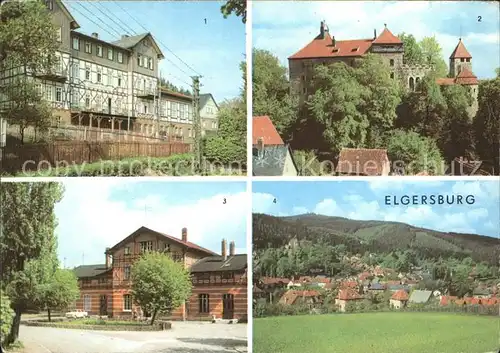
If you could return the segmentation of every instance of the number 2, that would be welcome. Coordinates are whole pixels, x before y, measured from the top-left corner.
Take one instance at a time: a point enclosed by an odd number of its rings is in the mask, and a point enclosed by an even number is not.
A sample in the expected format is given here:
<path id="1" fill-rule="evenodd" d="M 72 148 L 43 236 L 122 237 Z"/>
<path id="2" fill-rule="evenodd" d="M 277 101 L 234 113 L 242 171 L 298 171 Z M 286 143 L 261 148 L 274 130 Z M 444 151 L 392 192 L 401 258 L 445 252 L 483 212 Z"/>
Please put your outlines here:
<path id="1" fill-rule="evenodd" d="M 482 16 L 478 16 L 478 22 L 481 22 L 482 20 Z"/>

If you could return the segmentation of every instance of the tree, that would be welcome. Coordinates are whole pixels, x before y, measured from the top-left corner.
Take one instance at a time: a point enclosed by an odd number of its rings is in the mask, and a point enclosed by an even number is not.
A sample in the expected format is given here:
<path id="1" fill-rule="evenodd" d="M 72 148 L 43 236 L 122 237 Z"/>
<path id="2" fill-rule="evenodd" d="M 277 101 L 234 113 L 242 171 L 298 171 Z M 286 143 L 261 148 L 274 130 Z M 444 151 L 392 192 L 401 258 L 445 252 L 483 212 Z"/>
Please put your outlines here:
<path id="1" fill-rule="evenodd" d="M 4 94 L 10 104 L 1 114 L 1 118 L 6 118 L 10 123 L 19 124 L 22 136 L 26 127 L 30 125 L 38 129 L 46 127 L 49 123 L 51 118 L 50 110 L 41 102 L 41 98 L 34 85 L 33 77 L 41 73 L 51 72 L 54 68 L 60 64 L 56 56 L 56 50 L 58 46 L 56 35 L 56 30 L 48 10 L 41 1 L 9 1 L 2 5 L 0 16 L 0 71 L 8 70 L 15 75 L 10 81 L 4 81 L 0 88 L 0 94 Z"/>
<path id="2" fill-rule="evenodd" d="M 418 64 L 422 64 L 424 60 L 424 55 L 423 57 L 422 49 L 412 34 L 407 34 L 403 32 L 397 36 L 403 43 L 404 48 L 404 52 L 403 59 L 406 64 L 411 65 Z"/>
<path id="3" fill-rule="evenodd" d="M 192 96 L 192 94 L 190 90 L 188 89 L 184 89 L 183 87 L 179 87 L 167 80 L 163 77 L 161 77 L 160 80 L 160 86 L 165 88 L 174 92 L 180 93 L 188 96 Z"/>
<path id="4" fill-rule="evenodd" d="M 240 98 L 235 99 L 221 104 L 218 116 L 219 127 L 216 135 L 208 137 L 205 142 L 205 155 L 208 160 L 213 161 L 218 161 L 227 164 L 235 163 L 240 165 L 246 163 L 246 132 L 247 128 L 246 119 L 246 107 Z"/>
<path id="5" fill-rule="evenodd" d="M 445 77 L 448 75 L 448 71 L 447 66 L 445 62 L 442 57 L 442 49 L 440 45 L 436 40 L 435 36 L 423 38 L 419 43 L 422 52 L 424 63 L 433 66 L 433 70 L 437 77 Z"/>
<path id="6" fill-rule="evenodd" d="M 233 13 L 237 16 L 242 18 L 242 22 L 246 24 L 247 5 L 246 0 L 227 0 L 225 4 L 221 7 L 221 13 L 223 14 L 224 18 L 226 18 Z"/>
<path id="7" fill-rule="evenodd" d="M 253 103 L 252 112 L 253 116 L 261 116 L 265 115 L 269 116 L 280 135 L 286 139 L 290 128 L 297 121 L 298 105 L 298 99 L 291 96 L 290 91 L 290 85 L 287 68 L 281 65 L 278 58 L 269 51 L 260 49 L 253 49 L 253 68 L 252 85 Z"/>
<path id="8" fill-rule="evenodd" d="M 317 90 L 309 99 L 307 104 L 314 119 L 322 125 L 323 137 L 329 143 L 331 152 L 338 153 L 343 147 L 380 147 L 384 133 L 392 127 L 396 116 L 396 108 L 400 101 L 400 86 L 395 80 L 391 79 L 388 66 L 384 64 L 381 57 L 376 55 L 369 55 L 362 60 L 358 60 L 353 67 L 349 66 L 342 62 L 326 66 L 318 66 L 315 71 L 314 85 Z"/>
<path id="9" fill-rule="evenodd" d="M 60 269 L 58 268 L 53 275 L 50 282 L 41 284 L 37 289 L 38 297 L 38 303 L 40 307 L 47 310 L 48 317 L 48 321 L 51 322 L 51 310 L 56 309 L 67 309 L 80 295 L 77 278 L 72 270 Z"/>
<path id="10" fill-rule="evenodd" d="M 440 151 L 435 142 L 431 138 L 423 137 L 413 131 L 397 130 L 391 131 L 387 146 L 389 158 L 392 162 L 396 170 L 402 168 L 403 175 L 414 175 L 423 172 L 430 174 L 439 175 L 443 172 L 444 162 Z"/>
<path id="11" fill-rule="evenodd" d="M 155 252 L 144 254 L 132 267 L 132 294 L 135 302 L 142 308 L 152 314 L 151 325 L 153 325 L 158 314 L 162 313 L 169 314 L 185 302 L 190 297 L 192 285 L 189 271 L 185 269 L 182 263 L 176 262 L 166 254 Z"/>
<path id="12" fill-rule="evenodd" d="M 482 160 L 487 160 L 494 161 L 498 156 L 500 136 L 500 101 L 498 98 L 500 95 L 500 76 L 494 79 L 482 81 L 479 86 L 478 99 L 478 110 L 473 124 L 473 128 L 475 133 L 476 145 L 477 151 Z"/>
<path id="13" fill-rule="evenodd" d="M 5 339 L 9 333 L 11 329 L 13 317 L 14 317 L 14 313 L 11 307 L 11 303 L 9 299 L 4 292 L 0 290 L 0 347 Z"/>
<path id="14" fill-rule="evenodd" d="M 46 183 L 35 182 L 37 183 L 4 183 L 0 189 L 2 212 L 1 218 L 2 230 L 0 234 L 0 279 L 5 284 L 15 312 L 15 316 L 10 333 L 6 340 L 8 344 L 13 343 L 19 335 L 19 327 L 22 311 L 34 297 L 35 284 L 30 281 L 30 272 L 25 268 L 30 261 L 38 259 L 48 244 L 53 244 L 54 232 L 57 223 L 55 218 L 54 209 L 56 203 L 61 200 L 63 189 L 59 183 L 50 182 Z"/>

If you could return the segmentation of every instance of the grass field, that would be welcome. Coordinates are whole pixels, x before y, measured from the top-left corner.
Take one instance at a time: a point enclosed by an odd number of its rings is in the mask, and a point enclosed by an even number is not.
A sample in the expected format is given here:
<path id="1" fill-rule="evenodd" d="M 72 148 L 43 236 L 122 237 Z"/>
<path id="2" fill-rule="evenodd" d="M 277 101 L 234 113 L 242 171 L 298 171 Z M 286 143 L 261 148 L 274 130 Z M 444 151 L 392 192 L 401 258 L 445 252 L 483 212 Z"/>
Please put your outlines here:
<path id="1" fill-rule="evenodd" d="M 498 351 L 500 338 L 500 317 L 493 317 L 435 313 L 358 313 L 360 314 L 299 316 L 285 316 L 257 319 L 253 320 L 253 353 L 307 353 L 311 352 L 332 353 L 479 353 Z"/>

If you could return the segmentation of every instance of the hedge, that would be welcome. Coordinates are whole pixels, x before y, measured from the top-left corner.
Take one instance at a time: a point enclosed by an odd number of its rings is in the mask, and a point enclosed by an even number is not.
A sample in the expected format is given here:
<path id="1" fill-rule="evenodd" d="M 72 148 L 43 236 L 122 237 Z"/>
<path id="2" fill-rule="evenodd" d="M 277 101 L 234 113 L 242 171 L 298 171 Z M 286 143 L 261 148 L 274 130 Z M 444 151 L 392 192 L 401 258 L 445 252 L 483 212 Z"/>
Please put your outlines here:
<path id="1" fill-rule="evenodd" d="M 158 331 L 169 330 L 172 326 L 171 322 L 157 322 L 153 325 L 147 324 L 97 324 L 93 325 L 85 324 L 72 324 L 68 322 L 46 322 L 38 321 L 32 320 L 34 321 L 26 321 L 22 323 L 27 326 L 44 327 L 60 328 L 71 329 L 92 330 L 103 331 Z"/>

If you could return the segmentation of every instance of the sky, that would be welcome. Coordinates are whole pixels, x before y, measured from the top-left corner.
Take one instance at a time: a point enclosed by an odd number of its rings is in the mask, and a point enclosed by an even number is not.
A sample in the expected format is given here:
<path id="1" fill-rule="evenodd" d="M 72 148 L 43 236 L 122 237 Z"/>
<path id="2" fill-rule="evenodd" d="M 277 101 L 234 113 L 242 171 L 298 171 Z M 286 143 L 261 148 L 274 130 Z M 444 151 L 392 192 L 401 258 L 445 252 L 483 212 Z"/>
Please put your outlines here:
<path id="1" fill-rule="evenodd" d="M 396 221 L 433 230 L 484 235 L 498 238 L 500 230 L 500 185 L 498 181 L 421 181 L 373 180 L 375 181 L 297 182 L 252 182 L 252 204 L 253 212 L 281 216 L 287 216 L 311 213 L 360 220 Z M 432 205 L 395 205 L 392 200 L 395 195 L 398 199 L 403 195 L 415 195 L 419 198 L 423 195 L 452 195 L 461 196 L 474 195 L 474 204 Z M 391 200 L 389 205 L 385 204 L 387 195 Z"/>
<path id="2" fill-rule="evenodd" d="M 160 65 L 161 75 L 178 87 L 191 89 L 191 76 L 201 74 L 201 93 L 212 93 L 218 103 L 237 97 L 243 84 L 242 75 L 238 66 L 245 58 L 245 26 L 239 17 L 233 16 L 224 19 L 220 11 L 222 1 L 104 1 L 82 2 L 64 0 L 65 5 L 80 25 L 78 31 L 89 35 L 94 32 L 99 33 L 100 38 L 106 41 L 118 40 L 127 31 L 138 34 L 145 33 L 146 29 L 151 32 L 165 56 Z M 119 33 L 112 30 L 116 29 Z"/>
<path id="3" fill-rule="evenodd" d="M 500 67 L 499 4 L 494 2 L 449 1 L 445 2 L 435 1 L 362 2 L 354 1 L 253 1 L 252 17 L 253 21 L 252 27 L 253 47 L 268 50 L 277 55 L 283 65 L 288 66 L 287 58 L 305 46 L 319 34 L 320 22 L 325 20 L 329 28 L 329 32 L 339 40 L 372 38 L 375 28 L 380 35 L 386 23 L 389 30 L 396 35 L 402 32 L 413 34 L 418 41 L 427 36 L 435 36 L 442 48 L 443 58 L 448 65 L 450 56 L 461 37 L 472 58 L 473 71 L 480 79 L 495 77 L 495 68 Z"/>
<path id="4" fill-rule="evenodd" d="M 188 228 L 188 241 L 192 242 L 220 254 L 222 239 L 235 242 L 237 253 L 246 253 L 246 225 L 247 216 L 250 211 L 249 196 L 246 192 L 246 182 L 179 182 L 175 181 L 161 182 L 131 180 L 127 178 L 105 178 L 98 181 L 81 178 L 67 179 L 63 182 L 65 190 L 63 199 L 56 205 L 55 212 L 58 222 L 56 233 L 58 240 L 58 256 L 61 264 L 67 268 L 85 264 L 103 264 L 105 260 L 104 248 L 113 246 L 142 226 L 179 238 L 183 227 Z"/>

